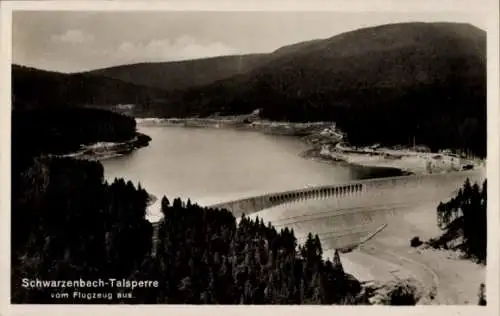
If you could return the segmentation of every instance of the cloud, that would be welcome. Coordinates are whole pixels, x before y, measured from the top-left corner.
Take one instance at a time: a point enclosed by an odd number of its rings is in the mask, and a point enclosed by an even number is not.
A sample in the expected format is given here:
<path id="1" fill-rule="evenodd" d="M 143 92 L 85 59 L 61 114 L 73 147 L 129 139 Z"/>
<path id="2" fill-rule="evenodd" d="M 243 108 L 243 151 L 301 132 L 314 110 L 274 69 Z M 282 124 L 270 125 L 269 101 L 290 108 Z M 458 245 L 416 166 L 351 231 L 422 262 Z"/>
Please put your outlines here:
<path id="1" fill-rule="evenodd" d="M 218 41 L 212 42 L 203 41 L 189 36 L 182 36 L 174 40 L 164 39 L 155 39 L 144 43 L 124 42 L 120 44 L 117 50 L 117 54 L 123 59 L 136 60 L 163 61 L 171 61 L 211 57 L 224 55 L 239 54 L 238 50 L 230 46 Z"/>
<path id="2" fill-rule="evenodd" d="M 56 42 L 74 43 L 79 44 L 91 41 L 95 38 L 90 34 L 86 33 L 80 30 L 72 29 L 74 30 L 68 30 L 64 33 L 52 36 L 52 40 Z"/>

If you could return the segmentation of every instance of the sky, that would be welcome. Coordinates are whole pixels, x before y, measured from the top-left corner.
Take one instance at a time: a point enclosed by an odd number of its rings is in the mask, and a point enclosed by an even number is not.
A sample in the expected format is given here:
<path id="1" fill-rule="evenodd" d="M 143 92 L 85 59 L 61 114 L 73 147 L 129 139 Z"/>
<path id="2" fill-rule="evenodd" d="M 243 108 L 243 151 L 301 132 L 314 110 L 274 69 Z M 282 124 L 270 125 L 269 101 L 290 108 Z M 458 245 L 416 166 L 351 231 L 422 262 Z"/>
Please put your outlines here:
<path id="1" fill-rule="evenodd" d="M 65 72 L 75 72 L 140 62 L 174 61 L 226 55 L 270 52 L 282 46 L 312 39 L 327 38 L 343 32 L 366 27 L 391 23 L 420 21 L 427 22 L 441 21 L 469 23 L 486 30 L 485 18 L 476 12 L 423 12 L 419 13 L 367 12 L 225 12 L 190 11 L 166 12 L 137 12 L 27 11 L 14 11 L 12 18 L 12 62 L 41 69 Z"/>

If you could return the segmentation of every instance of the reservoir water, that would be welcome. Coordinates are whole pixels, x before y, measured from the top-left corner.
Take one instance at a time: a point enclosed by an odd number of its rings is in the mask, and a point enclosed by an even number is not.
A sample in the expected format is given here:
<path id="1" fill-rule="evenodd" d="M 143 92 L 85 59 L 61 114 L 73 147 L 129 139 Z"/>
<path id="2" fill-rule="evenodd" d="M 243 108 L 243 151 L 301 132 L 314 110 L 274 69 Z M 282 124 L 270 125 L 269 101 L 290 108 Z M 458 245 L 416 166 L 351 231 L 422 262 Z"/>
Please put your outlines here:
<path id="1" fill-rule="evenodd" d="M 351 180 L 385 176 L 400 175 L 399 169 L 378 169 L 342 164 L 327 164 L 300 157 L 300 153 L 309 147 L 297 137 L 269 135 L 251 131 L 240 131 L 228 129 L 192 128 L 165 126 L 138 126 L 138 130 L 152 138 L 150 145 L 126 155 L 102 161 L 107 179 L 112 180 L 116 177 L 121 177 L 142 185 L 149 192 L 160 199 L 164 194 L 171 200 L 177 196 L 204 205 L 271 192 L 295 189 L 311 186 L 340 183 Z"/>

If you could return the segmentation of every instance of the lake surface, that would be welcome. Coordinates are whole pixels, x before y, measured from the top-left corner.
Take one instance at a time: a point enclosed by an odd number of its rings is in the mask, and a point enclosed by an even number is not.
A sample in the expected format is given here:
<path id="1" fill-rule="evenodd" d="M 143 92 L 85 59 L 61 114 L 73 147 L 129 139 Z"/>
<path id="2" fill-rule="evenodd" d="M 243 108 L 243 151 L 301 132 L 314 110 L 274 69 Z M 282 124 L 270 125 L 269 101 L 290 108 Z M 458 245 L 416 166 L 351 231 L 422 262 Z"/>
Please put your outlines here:
<path id="1" fill-rule="evenodd" d="M 135 183 L 140 182 L 145 189 L 159 198 L 165 195 L 171 200 L 177 196 L 204 205 L 271 192 L 288 190 L 320 185 L 341 183 L 350 180 L 399 175 L 399 169 L 378 169 L 347 165 L 322 163 L 300 157 L 300 153 L 310 147 L 296 137 L 273 135 L 268 135 L 256 132 L 225 129 L 174 127 L 170 126 L 138 126 L 138 130 L 152 138 L 150 145 L 123 156 L 102 161 L 107 179 L 112 180 L 116 177 L 122 177 Z"/>

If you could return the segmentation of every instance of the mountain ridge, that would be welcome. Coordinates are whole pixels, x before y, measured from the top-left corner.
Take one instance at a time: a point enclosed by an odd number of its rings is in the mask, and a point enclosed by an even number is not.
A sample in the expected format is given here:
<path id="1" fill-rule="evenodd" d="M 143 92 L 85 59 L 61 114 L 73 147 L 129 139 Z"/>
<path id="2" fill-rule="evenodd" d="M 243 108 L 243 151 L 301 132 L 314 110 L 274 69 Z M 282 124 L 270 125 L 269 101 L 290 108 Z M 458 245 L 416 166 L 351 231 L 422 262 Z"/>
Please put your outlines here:
<path id="1" fill-rule="evenodd" d="M 178 90 L 187 88 L 193 86 L 201 86 L 222 79 L 246 72 L 247 70 L 260 64 L 266 61 L 266 54 L 244 54 L 240 55 L 231 55 L 178 61 L 162 62 L 144 62 L 104 68 L 83 72 L 84 74 L 95 75 L 117 79 L 122 81 L 164 90 Z"/>

